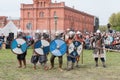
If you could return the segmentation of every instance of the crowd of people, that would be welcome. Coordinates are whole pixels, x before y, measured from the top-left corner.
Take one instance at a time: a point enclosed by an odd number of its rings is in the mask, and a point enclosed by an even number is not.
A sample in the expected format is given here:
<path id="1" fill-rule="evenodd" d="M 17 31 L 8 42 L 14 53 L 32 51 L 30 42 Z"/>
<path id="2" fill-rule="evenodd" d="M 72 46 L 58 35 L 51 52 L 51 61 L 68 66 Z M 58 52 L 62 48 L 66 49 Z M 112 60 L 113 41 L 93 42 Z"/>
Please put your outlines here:
<path id="1" fill-rule="evenodd" d="M 4 40 L 5 36 L 2 34 L 0 36 L 0 48 L 1 50 Z"/>
<path id="2" fill-rule="evenodd" d="M 96 63 L 95 66 L 98 67 L 98 59 L 100 58 L 103 64 L 103 67 L 106 67 L 105 60 L 106 62 L 105 53 L 105 48 L 114 49 L 115 49 L 119 50 L 120 48 L 120 32 L 111 33 L 109 32 L 102 32 L 99 30 L 98 29 L 95 33 L 91 33 L 85 32 L 87 33 L 82 33 L 82 32 L 68 29 L 64 32 L 60 32 L 56 31 L 55 34 L 51 34 L 49 33 L 45 30 L 44 29 L 43 33 L 37 32 L 33 35 L 35 36 L 29 35 L 31 34 L 26 34 L 22 32 L 18 32 L 17 38 L 22 38 L 27 41 L 28 46 L 35 45 L 33 44 L 39 40 L 43 39 L 49 42 L 50 42 L 55 39 L 61 39 L 65 41 L 68 47 L 73 41 L 78 41 L 82 43 L 82 47 L 85 49 L 92 49 L 93 51 L 95 63 Z M 63 59 L 62 60 L 63 56 L 64 55 L 60 56 L 51 55 L 50 62 L 51 66 L 49 68 L 47 65 L 47 60 L 48 62 L 47 56 L 48 54 L 41 55 L 37 54 L 33 49 L 33 54 L 31 58 L 31 63 L 35 64 L 34 65 L 34 69 L 36 69 L 36 65 L 38 61 L 42 66 L 43 64 L 43 66 L 45 70 L 52 69 L 54 68 L 54 63 L 55 57 L 58 57 L 59 59 L 59 70 L 62 71 L 63 71 L 62 67 Z M 76 63 L 77 68 L 78 66 L 80 55 L 77 54 L 79 53 L 74 54 L 74 55 L 70 53 L 69 53 L 68 49 L 66 53 L 67 57 L 67 70 L 72 70 L 74 67 Z M 19 68 L 23 67 L 22 66 L 22 61 L 24 65 L 24 68 L 26 68 L 26 60 L 25 58 L 27 53 L 27 49 L 26 52 L 22 54 L 18 55 L 17 56 L 18 61 L 19 65 Z M 1 44 L 4 40 L 4 36 L 0 36 L 0 47 L 3 45 Z"/>
<path id="3" fill-rule="evenodd" d="M 112 33 L 108 32 L 101 32 L 102 37 L 103 36 L 105 43 L 105 48 L 117 50 L 120 50 L 120 32 L 116 32 Z M 96 33 L 89 33 L 91 34 L 87 33 L 87 35 L 85 39 L 85 49 L 92 49 L 91 42 L 91 41 L 93 37 Z"/>

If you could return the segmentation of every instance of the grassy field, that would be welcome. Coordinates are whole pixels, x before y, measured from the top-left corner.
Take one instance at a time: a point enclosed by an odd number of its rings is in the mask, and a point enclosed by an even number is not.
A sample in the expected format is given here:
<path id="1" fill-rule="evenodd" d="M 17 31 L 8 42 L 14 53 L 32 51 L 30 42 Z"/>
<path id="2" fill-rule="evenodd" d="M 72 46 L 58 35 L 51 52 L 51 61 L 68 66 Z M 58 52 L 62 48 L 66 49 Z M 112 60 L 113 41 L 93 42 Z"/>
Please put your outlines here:
<path id="1" fill-rule="evenodd" d="M 106 60 L 107 67 L 105 68 L 103 68 L 101 63 L 99 60 L 99 67 L 95 67 L 95 65 L 92 54 L 92 51 L 84 51 L 84 64 L 78 63 L 80 64 L 80 68 L 76 68 L 75 66 L 74 70 L 69 71 L 63 70 L 65 71 L 61 72 L 58 70 L 58 58 L 55 59 L 55 68 L 51 70 L 45 71 L 38 63 L 37 68 L 37 70 L 34 70 L 33 68 L 33 64 L 31 64 L 30 59 L 32 54 L 32 50 L 30 48 L 28 51 L 27 58 L 26 56 L 27 62 L 27 68 L 17 68 L 18 64 L 16 57 L 16 55 L 11 52 L 11 50 L 7 49 L 9 50 L 0 50 L 0 80 L 120 80 L 120 53 L 111 52 L 107 52 L 107 62 Z M 63 68 L 66 68 L 66 57 L 64 54 L 64 57 Z M 49 67 L 50 63 L 48 60 L 48 65 Z M 50 59 L 50 55 L 49 54 L 48 59 Z"/>

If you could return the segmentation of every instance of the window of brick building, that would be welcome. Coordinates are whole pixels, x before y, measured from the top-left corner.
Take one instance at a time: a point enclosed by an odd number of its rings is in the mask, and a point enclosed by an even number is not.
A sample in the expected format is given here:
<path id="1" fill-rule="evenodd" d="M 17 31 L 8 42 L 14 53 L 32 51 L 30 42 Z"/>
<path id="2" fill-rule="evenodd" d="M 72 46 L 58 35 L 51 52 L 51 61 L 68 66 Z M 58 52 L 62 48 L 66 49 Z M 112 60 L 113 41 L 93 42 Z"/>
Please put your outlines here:
<path id="1" fill-rule="evenodd" d="M 39 15 L 40 18 L 43 18 L 44 16 L 44 12 L 40 12 Z"/>
<path id="2" fill-rule="evenodd" d="M 54 15 L 53 16 L 57 15 L 56 14 L 56 11 L 54 11 Z"/>
<path id="3" fill-rule="evenodd" d="M 30 18 L 30 12 L 28 12 L 28 18 Z"/>
<path id="4" fill-rule="evenodd" d="M 42 17 L 44 17 L 44 12 L 42 12 Z"/>
<path id="5" fill-rule="evenodd" d="M 40 5 L 41 5 L 42 8 L 42 1 Z"/>
<path id="6" fill-rule="evenodd" d="M 44 8 L 46 4 L 44 1 Z"/>

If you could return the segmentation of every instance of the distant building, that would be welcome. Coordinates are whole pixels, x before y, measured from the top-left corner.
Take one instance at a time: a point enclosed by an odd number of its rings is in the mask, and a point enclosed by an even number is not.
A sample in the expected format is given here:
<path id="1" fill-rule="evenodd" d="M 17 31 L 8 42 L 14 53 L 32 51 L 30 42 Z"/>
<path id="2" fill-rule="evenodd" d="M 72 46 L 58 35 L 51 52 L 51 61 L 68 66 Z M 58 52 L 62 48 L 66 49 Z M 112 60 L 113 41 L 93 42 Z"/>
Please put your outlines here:
<path id="1" fill-rule="evenodd" d="M 5 16 L 0 16 L 0 28 L 3 28 L 7 23 L 7 17 Z"/>
<path id="2" fill-rule="evenodd" d="M 7 19 L 7 23 L 10 21 L 12 21 L 18 29 L 19 27 L 20 29 L 20 18 L 16 18 L 12 17 L 14 18 L 10 17 L 12 18 Z"/>
<path id="3" fill-rule="evenodd" d="M 10 18 L 6 16 L 0 16 L 0 28 L 4 28 L 10 20 L 11 21 L 15 24 L 15 26 L 18 28 L 20 28 L 20 18 L 14 18 L 10 17 Z"/>
<path id="4" fill-rule="evenodd" d="M 68 28 L 70 28 L 76 30 L 80 30 L 82 32 L 94 32 L 95 25 L 94 20 L 94 16 L 87 13 L 82 12 L 75 9 L 73 8 L 75 7 L 71 8 L 67 6 L 66 6 L 64 2 L 56 3 L 58 2 L 52 3 L 51 0 L 33 0 L 33 4 L 21 4 L 21 9 L 20 9 L 21 11 L 20 28 L 25 31 L 27 30 L 31 30 L 34 31 L 38 30 L 42 31 L 43 30 L 47 30 L 51 32 L 59 31 L 63 31 L 67 29 Z"/>

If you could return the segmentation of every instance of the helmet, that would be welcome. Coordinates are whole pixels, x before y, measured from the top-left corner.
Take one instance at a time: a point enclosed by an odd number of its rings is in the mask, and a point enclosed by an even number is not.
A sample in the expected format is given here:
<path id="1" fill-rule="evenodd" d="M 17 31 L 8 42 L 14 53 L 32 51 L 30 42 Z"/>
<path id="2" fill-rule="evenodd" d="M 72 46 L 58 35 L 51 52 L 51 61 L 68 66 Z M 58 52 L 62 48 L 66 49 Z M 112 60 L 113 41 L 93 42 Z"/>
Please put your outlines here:
<path id="1" fill-rule="evenodd" d="M 68 29 L 67 27 L 67 31 L 70 31 L 69 27 Z"/>
<path id="2" fill-rule="evenodd" d="M 76 34 L 80 34 L 82 32 L 78 31 L 77 30 Z"/>
<path id="3" fill-rule="evenodd" d="M 99 30 L 97 30 L 96 33 L 101 33 L 101 31 Z"/>
<path id="4" fill-rule="evenodd" d="M 58 31 L 57 31 L 55 32 L 55 36 L 57 36 L 61 33 Z"/>
<path id="5" fill-rule="evenodd" d="M 72 38 L 73 38 L 73 37 L 75 33 L 72 31 L 69 32 L 69 37 Z"/>
<path id="6" fill-rule="evenodd" d="M 43 33 L 47 33 L 47 30 L 43 30 Z"/>
<path id="7" fill-rule="evenodd" d="M 40 30 L 36 30 L 36 33 L 40 33 Z"/>
<path id="8" fill-rule="evenodd" d="M 23 31 L 20 29 L 19 28 L 17 32 L 18 32 L 18 33 Z"/>
<path id="9" fill-rule="evenodd" d="M 71 31 L 70 30 L 69 35 L 73 35 L 74 33 L 75 32 Z"/>

